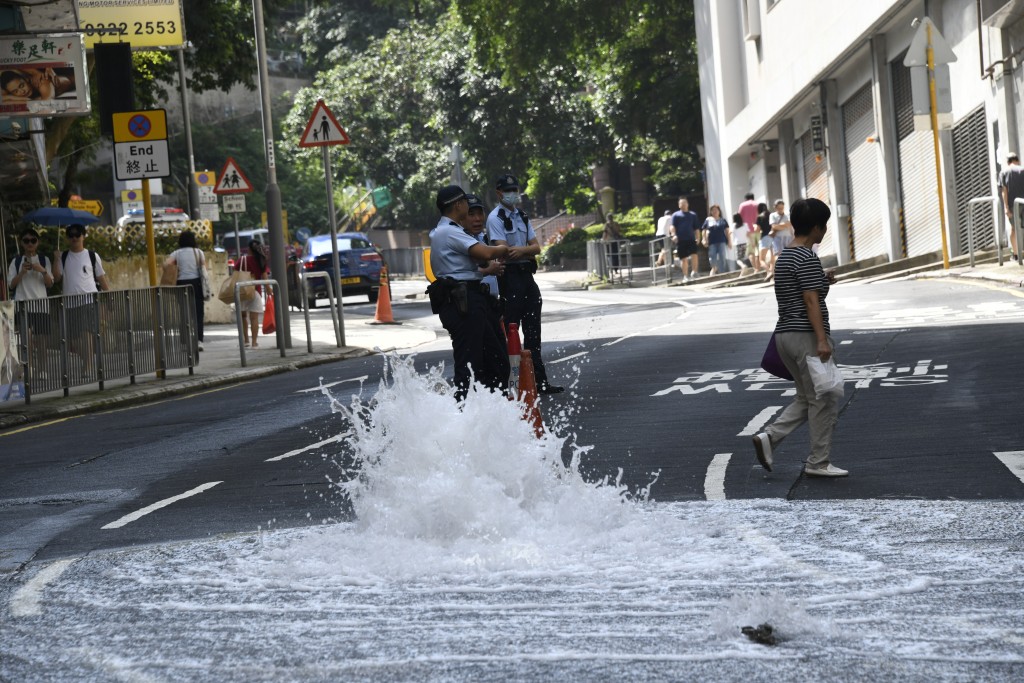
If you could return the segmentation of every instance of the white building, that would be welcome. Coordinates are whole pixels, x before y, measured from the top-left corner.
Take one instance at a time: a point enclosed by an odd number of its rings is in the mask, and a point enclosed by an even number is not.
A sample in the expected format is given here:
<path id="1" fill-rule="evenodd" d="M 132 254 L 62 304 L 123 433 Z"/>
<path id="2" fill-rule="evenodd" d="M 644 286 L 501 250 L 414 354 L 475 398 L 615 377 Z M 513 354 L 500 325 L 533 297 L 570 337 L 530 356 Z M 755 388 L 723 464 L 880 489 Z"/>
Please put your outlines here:
<path id="1" fill-rule="evenodd" d="M 942 237 L 932 131 L 915 129 L 910 70 L 903 62 L 917 30 L 914 19 L 930 19 L 957 59 L 948 65 L 952 107 L 948 127 L 939 133 L 947 236 L 951 256 L 967 252 L 967 209 L 971 198 L 996 195 L 996 179 L 1009 151 L 1020 151 L 1020 133 L 1024 128 L 1021 94 L 1024 83 L 1024 0 L 695 0 L 709 202 L 735 208 L 750 191 L 762 202 L 811 196 L 827 201 L 834 213 L 820 253 L 835 256 L 840 263 L 877 257 L 884 260 L 941 252 Z M 992 210 L 980 206 L 975 215 L 976 245 L 993 246 Z"/>

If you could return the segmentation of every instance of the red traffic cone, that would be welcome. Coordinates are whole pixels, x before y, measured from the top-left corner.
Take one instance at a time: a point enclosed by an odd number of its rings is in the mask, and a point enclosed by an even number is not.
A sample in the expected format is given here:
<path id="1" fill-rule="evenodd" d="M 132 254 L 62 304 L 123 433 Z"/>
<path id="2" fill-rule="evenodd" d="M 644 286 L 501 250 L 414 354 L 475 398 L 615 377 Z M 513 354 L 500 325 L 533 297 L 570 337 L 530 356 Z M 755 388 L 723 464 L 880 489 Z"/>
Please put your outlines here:
<path id="1" fill-rule="evenodd" d="M 374 321 L 368 324 L 402 324 L 396 322 L 393 317 L 390 296 L 390 291 L 386 264 L 381 269 L 380 280 L 380 284 Z"/>
<path id="2" fill-rule="evenodd" d="M 510 368 L 510 373 L 508 385 L 508 395 L 511 397 L 518 397 L 520 384 L 520 361 L 522 349 L 518 331 L 518 324 L 512 323 L 507 326 L 507 345 Z"/>
<path id="3" fill-rule="evenodd" d="M 528 350 L 522 350 L 521 357 L 519 382 L 520 400 L 524 403 L 523 410 L 523 417 L 533 423 L 535 435 L 539 438 L 544 435 L 544 426 L 539 407 L 539 401 L 532 360 L 532 353 Z"/>

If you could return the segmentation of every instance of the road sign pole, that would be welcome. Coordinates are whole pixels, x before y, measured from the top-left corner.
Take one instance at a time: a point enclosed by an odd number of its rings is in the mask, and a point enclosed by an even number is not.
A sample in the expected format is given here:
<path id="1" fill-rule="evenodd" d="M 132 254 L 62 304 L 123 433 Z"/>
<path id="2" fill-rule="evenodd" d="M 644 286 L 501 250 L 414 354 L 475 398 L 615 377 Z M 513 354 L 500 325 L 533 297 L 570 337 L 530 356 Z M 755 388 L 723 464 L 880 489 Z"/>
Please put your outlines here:
<path id="1" fill-rule="evenodd" d="M 930 120 L 932 131 L 936 174 L 943 259 L 944 270 L 950 269 L 948 244 L 946 230 L 944 192 L 943 188 L 937 110 L 934 52 L 932 41 L 932 25 L 928 21 L 925 26 L 927 38 L 927 46 L 926 50 L 930 105 Z"/>
<path id="2" fill-rule="evenodd" d="M 327 196 L 328 213 L 332 248 L 332 265 L 334 273 L 334 288 L 336 296 L 337 313 L 339 324 L 336 330 L 336 340 L 339 347 L 346 346 L 342 298 L 342 288 L 340 268 L 340 261 L 338 252 L 337 229 L 333 191 L 332 168 L 328 146 L 321 146 Z"/>
<path id="3" fill-rule="evenodd" d="M 199 189 L 195 177 L 195 169 L 194 153 L 187 87 L 185 62 L 184 57 L 184 45 L 178 51 L 178 64 L 184 128 L 189 168 L 189 178 L 188 191 L 190 216 L 194 219 L 198 217 L 200 204 Z"/>
<path id="4" fill-rule="evenodd" d="M 144 214 L 146 243 L 147 247 L 147 256 L 149 280 L 150 287 L 157 286 L 158 282 L 156 267 L 156 259 L 154 230 L 150 186 L 148 177 L 141 180 Z"/>

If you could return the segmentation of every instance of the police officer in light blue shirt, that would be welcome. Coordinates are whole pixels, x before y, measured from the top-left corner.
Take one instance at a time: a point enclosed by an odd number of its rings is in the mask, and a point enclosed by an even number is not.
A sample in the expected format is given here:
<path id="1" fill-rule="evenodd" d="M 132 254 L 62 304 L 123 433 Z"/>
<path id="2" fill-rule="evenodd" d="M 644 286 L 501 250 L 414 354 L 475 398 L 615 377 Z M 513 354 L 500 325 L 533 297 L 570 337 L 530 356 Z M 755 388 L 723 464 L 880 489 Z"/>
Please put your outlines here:
<path id="1" fill-rule="evenodd" d="M 472 378 L 491 390 L 506 391 L 510 370 L 505 339 L 489 289 L 481 280 L 480 268 L 491 260 L 507 258 L 509 249 L 505 246 L 489 246 L 481 243 L 463 228 L 467 223 L 469 204 L 465 192 L 457 185 L 448 185 L 438 192 L 436 204 L 442 216 L 437 225 L 430 233 L 431 251 L 431 268 L 436 278 L 427 291 L 433 312 L 439 315 L 442 324 L 452 339 L 455 370 L 456 400 L 465 400 Z"/>
<path id="2" fill-rule="evenodd" d="M 486 209 L 480 198 L 474 194 L 468 194 L 467 198 L 469 206 L 468 221 L 465 230 L 483 244 L 489 244 L 485 229 Z M 493 259 L 479 269 L 483 283 L 489 287 L 491 295 L 500 302 L 500 292 L 498 277 L 504 273 L 504 263 Z M 499 304 L 499 314 L 503 305 Z"/>
<path id="3" fill-rule="evenodd" d="M 511 174 L 504 174 L 497 178 L 495 185 L 499 198 L 499 203 L 488 217 L 486 227 L 490 243 L 494 245 L 505 245 L 509 247 L 504 274 L 499 280 L 501 293 L 505 301 L 505 323 L 518 323 L 523 332 L 523 347 L 531 351 L 538 391 L 544 394 L 552 394 L 564 391 L 564 387 L 553 385 L 549 382 L 541 355 L 541 321 L 542 297 L 533 276 L 537 268 L 536 257 L 541 251 L 534 231 L 526 215 L 519 207 L 521 200 L 518 178 Z"/>

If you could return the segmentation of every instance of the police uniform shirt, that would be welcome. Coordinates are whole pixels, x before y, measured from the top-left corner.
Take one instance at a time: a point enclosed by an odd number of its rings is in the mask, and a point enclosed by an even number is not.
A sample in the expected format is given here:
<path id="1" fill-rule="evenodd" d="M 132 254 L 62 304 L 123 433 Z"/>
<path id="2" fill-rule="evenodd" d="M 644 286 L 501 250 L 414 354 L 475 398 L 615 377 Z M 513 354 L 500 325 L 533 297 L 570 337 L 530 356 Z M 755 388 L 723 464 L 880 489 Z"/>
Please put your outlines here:
<path id="1" fill-rule="evenodd" d="M 430 232 L 431 252 L 430 258 L 431 268 L 436 277 L 468 281 L 479 281 L 482 277 L 478 271 L 479 265 L 469 254 L 469 249 L 479 243 L 475 237 L 466 233 L 462 227 L 447 217 L 442 217 L 435 229 Z"/>
<path id="2" fill-rule="evenodd" d="M 492 296 L 499 297 L 499 288 L 498 279 L 496 275 L 483 276 L 482 280 L 483 284 L 487 285 L 490 290 Z M 479 243 L 487 245 L 483 232 L 475 235 L 475 237 Z"/>
<path id="3" fill-rule="evenodd" d="M 531 240 L 537 238 L 533 229 L 518 209 L 510 209 L 500 203 L 489 215 L 486 222 L 486 228 L 491 245 L 497 240 L 505 242 L 509 247 L 526 247 Z M 511 217 L 512 232 L 507 232 L 505 222 L 499 215 L 499 211 Z M 532 260 L 528 258 L 515 261 L 509 261 L 509 263 L 526 263 Z"/>

